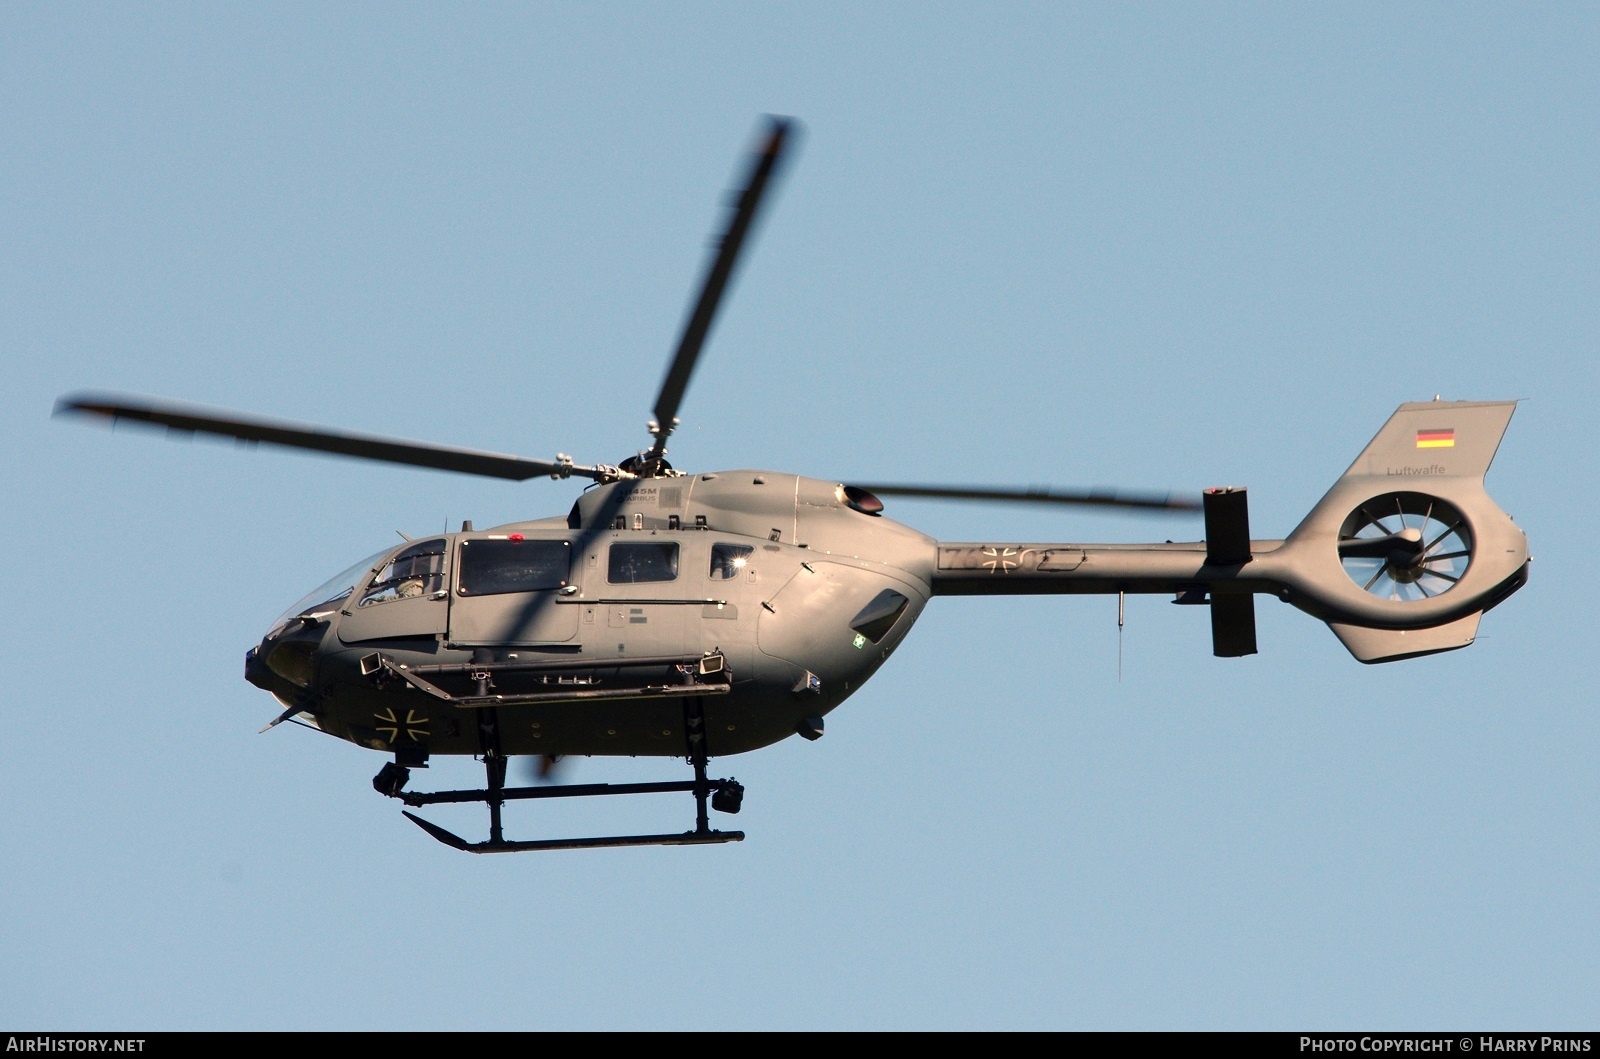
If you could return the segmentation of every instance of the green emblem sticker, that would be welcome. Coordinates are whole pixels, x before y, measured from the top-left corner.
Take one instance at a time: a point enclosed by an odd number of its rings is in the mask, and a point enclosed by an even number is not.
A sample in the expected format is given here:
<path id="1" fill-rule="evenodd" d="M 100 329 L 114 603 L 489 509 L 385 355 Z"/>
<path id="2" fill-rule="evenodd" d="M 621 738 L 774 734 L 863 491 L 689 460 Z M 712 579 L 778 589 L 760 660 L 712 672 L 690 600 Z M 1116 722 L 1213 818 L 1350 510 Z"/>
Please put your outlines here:
<path id="1" fill-rule="evenodd" d="M 858 649 L 860 649 L 864 647 L 867 641 L 864 635 L 857 633 L 853 641 L 854 646 Z"/>

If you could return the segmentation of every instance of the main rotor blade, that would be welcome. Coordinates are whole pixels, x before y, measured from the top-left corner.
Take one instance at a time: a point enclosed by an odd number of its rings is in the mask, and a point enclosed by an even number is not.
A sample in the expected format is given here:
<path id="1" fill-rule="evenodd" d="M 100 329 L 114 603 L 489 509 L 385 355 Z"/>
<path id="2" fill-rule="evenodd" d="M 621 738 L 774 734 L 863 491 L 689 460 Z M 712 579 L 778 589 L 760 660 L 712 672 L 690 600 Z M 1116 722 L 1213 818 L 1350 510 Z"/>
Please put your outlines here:
<path id="1" fill-rule="evenodd" d="M 657 460 L 666 452 L 666 440 L 676 425 L 677 412 L 693 369 L 710 329 L 723 294 L 732 275 L 746 236 L 753 224 L 766 189 L 783 156 L 785 146 L 794 123 L 792 119 L 769 115 L 767 131 L 761 148 L 751 155 L 748 174 L 738 195 L 735 211 L 726 230 L 717 241 L 718 251 L 703 280 L 698 300 L 685 326 L 676 352 L 661 386 L 654 408 L 656 438 L 648 455 Z"/>
<path id="2" fill-rule="evenodd" d="M 57 400 L 55 415 L 76 414 L 106 418 L 114 423 L 126 421 L 186 433 L 197 433 L 447 471 L 516 480 L 547 476 L 561 478 L 570 475 L 593 478 L 601 477 L 599 469 L 414 441 L 344 432 L 316 426 L 248 417 L 237 413 L 123 395 L 77 394 Z"/>
<path id="3" fill-rule="evenodd" d="M 876 495 L 965 500 L 1036 503 L 1063 505 L 1141 509 L 1174 513 L 1198 511 L 1203 507 L 1200 499 L 1174 496 L 1170 494 L 1134 494 L 1102 490 L 1080 491 L 1054 489 L 1045 487 L 1004 488 L 849 483 L 854 487 Z"/>

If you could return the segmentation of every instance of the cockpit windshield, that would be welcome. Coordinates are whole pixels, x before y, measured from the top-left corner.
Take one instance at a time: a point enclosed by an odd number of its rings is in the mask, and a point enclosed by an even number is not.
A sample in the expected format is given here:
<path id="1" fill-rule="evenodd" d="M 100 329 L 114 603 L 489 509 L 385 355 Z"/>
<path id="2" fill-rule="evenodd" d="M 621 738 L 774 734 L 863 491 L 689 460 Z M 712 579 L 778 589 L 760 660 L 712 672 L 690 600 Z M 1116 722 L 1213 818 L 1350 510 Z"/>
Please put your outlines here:
<path id="1" fill-rule="evenodd" d="M 308 593 L 280 615 L 273 624 L 269 637 L 276 634 L 284 625 L 297 616 L 339 601 L 349 596 L 356 586 L 391 550 L 386 548 L 353 565 Z"/>

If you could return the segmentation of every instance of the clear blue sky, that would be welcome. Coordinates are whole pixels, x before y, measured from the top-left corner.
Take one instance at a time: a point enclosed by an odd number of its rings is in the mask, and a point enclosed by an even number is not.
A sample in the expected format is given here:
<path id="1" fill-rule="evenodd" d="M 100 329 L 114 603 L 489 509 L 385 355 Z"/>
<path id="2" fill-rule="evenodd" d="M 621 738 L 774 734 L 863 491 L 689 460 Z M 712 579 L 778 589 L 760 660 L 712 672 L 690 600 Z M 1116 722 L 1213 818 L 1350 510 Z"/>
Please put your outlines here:
<path id="1" fill-rule="evenodd" d="M 1594 587 L 1600 8 L 1592 4 L 619 4 L 8 4 L 0 15 L 4 524 L 12 574 L 0 699 L 0 1025 L 33 1029 L 1593 1029 L 1600 1021 L 1600 796 Z M 84 388 L 135 392 L 529 456 L 611 463 L 635 451 L 728 187 L 762 112 L 796 115 L 806 133 L 744 264 L 686 400 L 672 459 L 691 471 L 760 466 L 830 478 L 1178 489 L 1247 485 L 1256 535 L 1285 535 L 1403 400 L 1522 398 L 1487 485 L 1530 536 L 1534 576 L 1462 652 L 1397 665 L 1362 667 L 1313 619 L 1263 600 L 1259 656 L 1213 659 L 1204 612 L 1131 598 L 1120 644 L 1114 599 L 936 599 L 889 665 L 829 719 L 827 735 L 713 763 L 748 786 L 739 845 L 472 857 L 433 843 L 368 786 L 381 756 L 287 725 L 258 736 L 277 704 L 242 679 L 243 656 L 278 612 L 321 579 L 406 534 L 565 512 L 578 483 L 507 483 L 53 421 L 55 397 Z M 947 540 L 1194 540 L 1198 523 L 902 501 L 888 513 Z M 685 826 L 685 803 L 507 810 L 513 832 Z M 681 764 L 575 761 L 573 779 L 678 778 Z M 477 766 L 444 762 L 427 780 L 476 786 Z"/>

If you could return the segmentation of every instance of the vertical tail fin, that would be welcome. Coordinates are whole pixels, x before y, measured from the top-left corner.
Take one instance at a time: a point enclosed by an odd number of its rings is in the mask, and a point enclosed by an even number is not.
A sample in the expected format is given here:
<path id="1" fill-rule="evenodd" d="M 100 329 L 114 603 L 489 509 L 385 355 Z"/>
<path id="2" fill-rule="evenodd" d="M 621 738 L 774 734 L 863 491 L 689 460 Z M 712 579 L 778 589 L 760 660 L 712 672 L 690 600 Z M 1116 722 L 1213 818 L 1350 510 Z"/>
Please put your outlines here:
<path id="1" fill-rule="evenodd" d="M 1377 478 L 1392 483 L 1394 479 L 1454 478 L 1482 482 L 1515 410 L 1516 402 L 1432 402 L 1403 403 L 1341 478 Z"/>
<path id="2" fill-rule="evenodd" d="M 1525 535 L 1489 497 L 1482 483 L 1515 409 L 1515 402 L 1433 402 L 1403 403 L 1343 475 L 1287 539 L 1280 555 L 1292 565 L 1291 602 L 1323 619 L 1360 662 L 1380 662 L 1459 648 L 1472 643 L 1480 616 L 1526 582 L 1528 555 Z"/>

